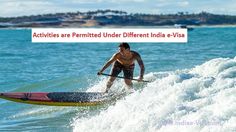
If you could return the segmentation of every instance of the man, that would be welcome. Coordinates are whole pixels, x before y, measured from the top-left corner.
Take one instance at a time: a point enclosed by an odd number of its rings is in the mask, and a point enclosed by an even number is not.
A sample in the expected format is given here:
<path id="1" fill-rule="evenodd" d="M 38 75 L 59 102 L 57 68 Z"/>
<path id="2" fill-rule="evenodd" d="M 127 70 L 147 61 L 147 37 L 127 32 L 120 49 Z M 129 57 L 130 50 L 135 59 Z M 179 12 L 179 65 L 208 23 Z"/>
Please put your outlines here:
<path id="1" fill-rule="evenodd" d="M 130 47 L 128 43 L 120 43 L 119 48 L 119 52 L 115 53 L 110 59 L 103 67 L 98 73 L 98 75 L 101 75 L 103 71 L 107 68 L 113 63 L 114 63 L 111 71 L 111 76 L 108 81 L 107 84 L 106 91 L 104 92 L 108 92 L 108 91 L 112 85 L 114 80 L 115 80 L 117 75 L 122 71 L 123 71 L 125 79 L 125 82 L 129 89 L 132 90 L 133 83 L 132 85 L 133 74 L 135 65 L 135 61 L 136 59 L 140 67 L 140 75 L 138 80 L 142 82 L 145 68 L 142 60 L 140 55 L 137 52 L 133 51 L 130 50 Z"/>

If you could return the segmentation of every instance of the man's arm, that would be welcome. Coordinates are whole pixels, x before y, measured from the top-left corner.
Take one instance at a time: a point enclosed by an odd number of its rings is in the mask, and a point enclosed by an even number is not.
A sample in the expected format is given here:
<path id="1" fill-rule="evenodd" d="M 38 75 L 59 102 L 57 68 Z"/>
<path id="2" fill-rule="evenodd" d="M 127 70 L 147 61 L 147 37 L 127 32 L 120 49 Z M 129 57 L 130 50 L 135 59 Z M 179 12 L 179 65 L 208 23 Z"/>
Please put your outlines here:
<path id="1" fill-rule="evenodd" d="M 145 71 L 145 67 L 140 55 L 137 53 L 136 55 L 136 59 L 140 67 L 140 75 L 139 79 L 142 80 L 143 78 L 144 73 Z"/>
<path id="2" fill-rule="evenodd" d="M 103 67 L 98 73 L 98 75 L 102 75 L 100 74 L 113 63 L 117 58 L 118 53 L 115 54 L 111 57 L 109 61 L 107 61 L 105 65 Z"/>

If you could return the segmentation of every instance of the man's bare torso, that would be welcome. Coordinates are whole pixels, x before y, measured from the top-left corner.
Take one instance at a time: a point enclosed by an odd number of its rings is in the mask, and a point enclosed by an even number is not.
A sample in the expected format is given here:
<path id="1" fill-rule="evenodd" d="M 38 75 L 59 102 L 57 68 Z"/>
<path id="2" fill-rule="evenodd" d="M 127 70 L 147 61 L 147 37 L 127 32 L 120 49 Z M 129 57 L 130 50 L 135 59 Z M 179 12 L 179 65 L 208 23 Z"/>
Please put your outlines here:
<path id="1" fill-rule="evenodd" d="M 126 55 L 122 55 L 120 52 L 116 53 L 116 60 L 120 63 L 125 66 L 129 66 L 133 64 L 134 64 L 135 61 L 137 57 L 137 53 L 133 51 L 130 51 L 130 54 L 125 56 Z"/>

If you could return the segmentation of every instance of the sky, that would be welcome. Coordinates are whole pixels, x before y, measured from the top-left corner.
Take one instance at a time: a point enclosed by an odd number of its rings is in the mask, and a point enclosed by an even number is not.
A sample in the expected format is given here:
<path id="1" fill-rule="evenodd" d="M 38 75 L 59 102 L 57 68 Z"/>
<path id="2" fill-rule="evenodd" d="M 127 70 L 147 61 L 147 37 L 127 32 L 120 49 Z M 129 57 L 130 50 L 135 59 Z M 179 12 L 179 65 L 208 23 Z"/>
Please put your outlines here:
<path id="1" fill-rule="evenodd" d="M 211 13 L 219 14 L 236 15 L 236 0 L 0 0 L 0 17 L 8 17 L 28 15 L 34 15 L 52 13 L 75 12 L 79 11 L 82 12 L 89 11 L 94 11 L 98 9 L 105 9 L 120 10 L 125 11 L 129 13 L 137 13 L 160 14 L 160 13 L 164 14 L 181 12 L 198 13 L 204 11 Z"/>

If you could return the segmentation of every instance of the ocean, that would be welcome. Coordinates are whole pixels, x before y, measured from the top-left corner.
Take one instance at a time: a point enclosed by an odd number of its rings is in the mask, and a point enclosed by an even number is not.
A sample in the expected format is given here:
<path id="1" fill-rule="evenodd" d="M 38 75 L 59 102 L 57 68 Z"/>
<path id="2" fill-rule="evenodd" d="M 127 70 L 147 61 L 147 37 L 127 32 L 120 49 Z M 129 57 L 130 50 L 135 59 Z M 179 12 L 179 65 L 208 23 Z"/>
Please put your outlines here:
<path id="1" fill-rule="evenodd" d="M 119 100 L 112 104 L 107 104 L 102 106 L 86 107 L 63 107 L 31 105 L 12 102 L 6 100 L 0 99 L 0 131 L 29 131 L 88 132 L 109 132 L 113 131 L 126 132 L 169 132 L 178 131 L 185 132 L 194 131 L 236 132 L 236 27 L 200 27 L 188 32 L 188 43 L 130 43 L 131 49 L 140 53 L 146 68 L 144 79 L 152 81 L 149 83 L 142 83 L 134 82 L 135 92 Z M 31 29 L 0 29 L 0 92 L 51 92 L 74 91 L 93 91 L 100 92 L 104 91 L 107 79 L 105 76 L 97 76 L 97 72 L 112 55 L 118 51 L 118 43 L 31 43 Z M 114 92 L 120 92 L 124 88 L 124 81 L 117 78 L 111 90 Z M 136 64 L 134 76 L 138 79 L 139 71 L 139 66 Z M 110 73 L 110 67 L 104 72 Z"/>

